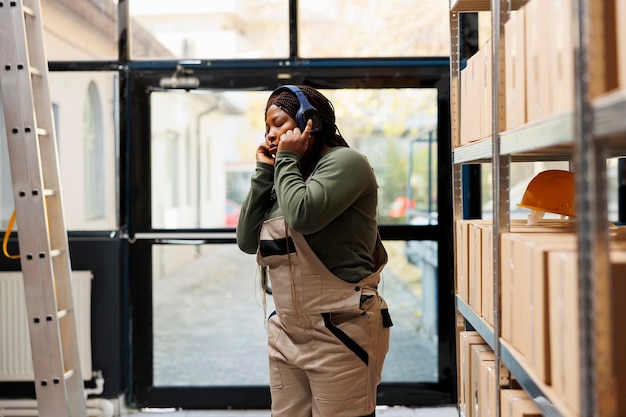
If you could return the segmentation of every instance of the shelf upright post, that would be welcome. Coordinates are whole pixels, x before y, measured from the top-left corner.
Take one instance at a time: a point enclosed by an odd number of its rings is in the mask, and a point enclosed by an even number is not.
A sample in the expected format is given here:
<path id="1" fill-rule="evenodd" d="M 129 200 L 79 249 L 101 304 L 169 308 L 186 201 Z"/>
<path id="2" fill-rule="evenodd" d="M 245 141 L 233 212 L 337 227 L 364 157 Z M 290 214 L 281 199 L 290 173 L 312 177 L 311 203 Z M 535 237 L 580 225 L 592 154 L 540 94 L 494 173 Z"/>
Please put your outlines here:
<path id="1" fill-rule="evenodd" d="M 492 24 L 492 159 L 493 185 L 493 270 L 494 324 L 494 338 L 493 342 L 496 364 L 495 375 L 498 387 L 506 376 L 502 375 L 500 340 L 501 332 L 501 291 L 500 280 L 501 274 L 500 259 L 501 233 L 509 231 L 509 211 L 510 165 L 511 160 L 510 155 L 502 155 L 500 145 L 500 132 L 504 126 L 500 120 L 504 115 L 505 108 L 504 89 L 505 84 L 503 59 L 504 33 L 504 23 L 508 20 L 509 10 L 509 0 L 492 0 L 491 8 Z M 500 417 L 500 398 L 496 395 L 496 417 Z"/>
<path id="2" fill-rule="evenodd" d="M 452 143 L 451 164 L 453 168 L 453 217 L 455 221 L 461 218 L 463 213 L 462 200 L 462 188 L 461 169 L 460 165 L 454 163 L 454 147 L 459 145 L 460 141 L 460 47 L 460 12 L 450 9 L 450 28 L 451 40 L 450 63 L 450 95 L 451 109 L 450 113 L 451 123 L 451 139 Z"/>
<path id="3" fill-rule="evenodd" d="M 589 56 L 591 20 L 590 0 L 578 0 L 574 2 L 573 31 L 575 74 L 575 94 L 574 141 L 575 145 L 574 162 L 576 177 L 576 192 L 578 251 L 578 260 L 580 355 L 580 396 L 581 416 L 615 417 L 617 413 L 612 345 L 609 252 L 607 211 L 606 170 L 607 146 L 605 141 L 593 137 L 594 115 L 591 103 L 589 84 Z"/>
<path id="4" fill-rule="evenodd" d="M 453 190 L 453 232 L 454 243 L 461 237 L 456 236 L 456 224 L 457 220 L 461 219 L 463 210 L 462 203 L 462 189 L 461 166 L 454 163 L 454 147 L 460 143 L 460 19 L 459 12 L 452 9 L 452 0 L 449 0 L 449 13 L 451 46 L 450 55 L 450 103 L 451 107 L 450 111 L 451 135 L 451 159 Z M 460 342 L 459 338 L 460 332 L 464 330 L 465 326 L 465 319 L 461 313 L 455 309 L 456 315 L 455 328 L 456 350 L 456 357 L 458 361 L 460 350 Z M 454 271 L 457 271 L 458 256 L 456 243 L 453 247 L 455 252 L 454 257 Z M 457 279 L 455 278 L 454 288 L 455 294 L 458 294 Z M 460 384 L 457 384 L 457 391 L 460 391 Z M 460 378 L 457 371 L 457 379 Z M 457 398 L 460 393 L 461 392 L 457 392 Z"/>

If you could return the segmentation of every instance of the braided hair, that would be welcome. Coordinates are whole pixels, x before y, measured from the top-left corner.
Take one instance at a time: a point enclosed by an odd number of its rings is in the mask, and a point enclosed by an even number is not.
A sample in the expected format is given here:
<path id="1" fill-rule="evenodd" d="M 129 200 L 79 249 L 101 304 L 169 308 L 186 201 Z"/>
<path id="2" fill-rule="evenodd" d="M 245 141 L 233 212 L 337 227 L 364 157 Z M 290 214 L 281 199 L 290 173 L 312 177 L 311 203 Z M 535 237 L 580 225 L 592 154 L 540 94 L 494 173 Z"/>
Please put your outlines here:
<path id="1" fill-rule="evenodd" d="M 300 89 L 311 105 L 315 107 L 318 111 L 321 123 L 321 130 L 313 135 L 313 144 L 310 150 L 302 158 L 300 162 L 301 171 L 305 179 L 311 174 L 322 155 L 322 151 L 325 145 L 331 147 L 339 147 L 337 146 L 350 147 L 340 133 L 336 123 L 334 108 L 331 102 L 321 93 L 317 90 L 311 87 L 303 85 L 296 86 Z M 283 89 L 271 94 L 267 102 L 265 110 L 265 115 L 267 114 L 267 110 L 271 105 L 275 105 L 283 110 L 292 118 L 296 121 L 296 116 L 300 106 L 299 101 L 295 93 L 287 89 Z"/>

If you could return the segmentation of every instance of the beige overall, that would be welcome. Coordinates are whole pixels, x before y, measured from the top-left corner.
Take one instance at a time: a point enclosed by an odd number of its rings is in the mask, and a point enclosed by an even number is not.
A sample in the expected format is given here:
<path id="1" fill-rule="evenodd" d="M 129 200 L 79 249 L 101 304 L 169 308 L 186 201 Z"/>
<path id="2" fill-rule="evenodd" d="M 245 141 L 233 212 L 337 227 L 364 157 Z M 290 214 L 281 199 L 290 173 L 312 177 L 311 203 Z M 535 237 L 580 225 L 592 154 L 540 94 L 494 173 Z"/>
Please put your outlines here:
<path id="1" fill-rule="evenodd" d="M 387 261 L 387 254 L 379 239 L 376 258 L 378 271 L 356 283 L 346 282 L 330 272 L 309 247 L 303 235 L 290 229 L 283 217 L 265 221 L 261 229 L 260 242 L 257 260 L 261 267 L 268 267 L 276 312 L 268 319 L 268 347 L 272 404 L 272 417 L 356 417 L 370 415 L 375 411 L 377 386 L 381 379 L 383 362 L 389 347 L 389 328 L 391 324 L 386 303 L 377 291 L 381 271 Z"/>

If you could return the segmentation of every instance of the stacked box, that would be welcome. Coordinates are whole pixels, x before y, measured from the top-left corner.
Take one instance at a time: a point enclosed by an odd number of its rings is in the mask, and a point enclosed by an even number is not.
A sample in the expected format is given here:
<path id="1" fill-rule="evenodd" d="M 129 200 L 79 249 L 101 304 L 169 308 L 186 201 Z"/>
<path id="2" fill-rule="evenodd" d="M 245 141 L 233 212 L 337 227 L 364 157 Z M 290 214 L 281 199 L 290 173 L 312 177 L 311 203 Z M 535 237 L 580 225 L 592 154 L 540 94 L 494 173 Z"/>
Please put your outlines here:
<path id="1" fill-rule="evenodd" d="M 492 106 L 493 63 L 493 59 L 492 42 L 490 38 L 486 42 L 483 48 L 481 69 L 482 71 L 480 93 L 481 122 L 480 138 L 484 138 L 492 136 L 493 132 L 493 128 L 492 123 L 493 119 L 492 110 L 491 112 Z"/>
<path id="2" fill-rule="evenodd" d="M 617 33 L 616 49 L 617 51 L 618 83 L 618 87 L 621 89 L 626 89 L 626 25 L 623 23 L 626 22 L 626 2 L 622 1 L 616 1 L 616 14 L 615 12 L 616 19 L 615 21 Z"/>
<path id="3" fill-rule="evenodd" d="M 460 342 L 459 359 L 458 394 L 459 400 L 459 404 L 461 411 L 465 417 L 470 417 L 472 400 L 471 377 L 471 359 L 473 346 L 477 345 L 484 346 L 488 346 L 482 337 L 475 331 L 462 331 L 459 335 Z"/>
<path id="4" fill-rule="evenodd" d="M 549 254 L 548 263 L 549 272 L 550 324 L 550 358 L 553 390 L 564 400 L 567 407 L 575 414 L 580 414 L 580 359 L 579 304 L 577 251 L 554 251 Z M 623 305 L 626 298 L 626 252 L 621 248 L 610 252 L 611 302 L 613 309 L 611 321 L 614 327 L 612 338 L 613 342 L 616 392 L 623 395 L 617 394 L 619 416 L 626 415 L 626 399 L 623 394 L 626 390 L 626 365 L 622 357 L 626 347 L 626 339 L 623 334 L 622 323 L 626 309 Z"/>
<path id="5" fill-rule="evenodd" d="M 526 14 L 525 18 L 526 74 L 526 108 L 527 120 L 531 122 L 541 119 L 551 114 L 550 97 L 550 67 L 551 63 L 550 52 L 549 31 L 553 23 L 550 19 L 549 8 L 544 1 L 531 0 L 524 6 Z"/>
<path id="6" fill-rule="evenodd" d="M 485 362 L 489 362 L 495 365 L 495 355 L 492 349 L 487 345 L 474 345 L 470 348 L 472 352 L 470 360 L 471 366 L 470 384 L 471 392 L 470 390 L 469 413 L 466 417 L 482 417 L 486 415 L 484 409 L 485 405 L 485 401 L 484 397 L 487 386 L 482 384 L 481 377 L 482 369 Z"/>
<path id="7" fill-rule="evenodd" d="M 478 52 L 469 58 L 466 62 L 466 66 L 461 72 L 461 104 L 460 109 L 461 115 L 460 144 L 463 145 L 480 139 L 481 119 L 481 112 L 480 105 L 481 99 L 480 92 L 482 73 L 483 55 L 483 51 L 479 50 Z"/>
<path id="8" fill-rule="evenodd" d="M 514 272 L 516 269 L 514 254 L 515 254 L 515 247 L 520 245 L 518 241 L 522 239 L 521 235 L 514 233 L 503 233 L 501 236 L 501 251 L 500 249 L 501 260 L 500 264 L 501 268 L 501 280 L 500 284 L 501 302 L 501 337 L 514 346 L 513 335 L 515 326 L 514 313 L 513 309 L 515 297 L 515 276 Z"/>
<path id="9" fill-rule="evenodd" d="M 500 392 L 500 412 L 500 417 L 541 417 L 542 415 L 539 409 L 525 391 L 521 389 L 502 389 Z"/>
<path id="10" fill-rule="evenodd" d="M 505 129 L 510 130 L 525 124 L 527 120 L 526 115 L 526 84 L 525 23 L 525 8 L 519 10 L 511 13 L 511 18 L 505 24 L 505 36 L 506 40 L 505 57 L 505 80 L 506 106 L 507 110 L 506 115 L 506 124 Z"/>
<path id="11" fill-rule="evenodd" d="M 564 111 L 573 111 L 575 102 L 574 65 L 574 54 L 572 34 L 572 19 L 574 11 L 572 0 L 552 0 L 546 5 L 551 9 L 548 13 L 554 17 L 551 20 L 551 31 L 550 42 L 545 42 L 549 45 L 550 51 L 548 57 L 551 61 L 549 74 L 550 82 L 551 112 L 556 113 Z"/>
<path id="12" fill-rule="evenodd" d="M 529 352 L 535 339 L 530 335 L 539 329 L 540 335 L 544 334 L 541 317 L 543 304 L 542 283 L 548 282 L 546 277 L 539 272 L 529 270 L 533 265 L 533 253 L 526 247 L 532 239 L 553 240 L 565 245 L 567 241 L 575 244 L 575 227 L 573 223 L 565 221 L 548 221 L 532 226 L 525 226 L 519 223 L 511 223 L 511 232 L 501 234 L 500 262 L 501 274 L 500 290 L 501 296 L 501 337 L 508 342 L 520 353 Z M 530 311 L 532 298 L 534 296 L 538 303 L 532 305 L 537 309 Z M 539 327 L 531 329 L 531 325 Z M 536 268 L 541 268 L 539 262 Z"/>
<path id="13" fill-rule="evenodd" d="M 524 297 L 528 297 L 528 312 L 529 319 L 527 328 L 522 329 L 519 339 L 521 343 L 521 351 L 528 361 L 534 373 L 539 380 L 547 384 L 551 383 L 550 366 L 550 355 L 549 296 L 548 255 L 554 250 L 575 250 L 577 244 L 576 235 L 564 233 L 562 234 L 539 234 L 528 240 L 524 248 L 530 263 L 529 268 L 528 283 L 522 292 Z M 519 305 L 518 312 L 523 312 L 524 306 Z"/>
<path id="14" fill-rule="evenodd" d="M 468 250 L 469 248 L 468 235 L 469 222 L 466 220 L 457 220 L 455 224 L 456 242 L 456 269 L 455 273 L 456 277 L 456 295 L 466 303 L 469 303 L 468 271 L 468 261 L 469 257 Z"/>
<path id="15" fill-rule="evenodd" d="M 626 263 L 626 252 L 622 250 L 613 256 L 613 261 L 616 266 L 612 269 L 612 281 L 611 292 L 613 295 L 613 312 L 611 320 L 612 326 L 614 369 L 615 369 L 617 400 L 617 415 L 621 417 L 626 416 L 626 354 L 626 334 L 624 330 L 623 320 L 626 316 L 626 302 L 624 302 L 624 296 L 626 296 L 626 276 L 622 267 L 617 266 Z M 621 276 L 617 269 L 623 272 Z"/>
<path id="16" fill-rule="evenodd" d="M 482 289 L 481 290 L 482 300 L 481 304 L 482 308 L 481 315 L 483 318 L 489 325 L 494 326 L 494 289 L 493 280 L 494 276 L 493 265 L 493 224 L 484 224 L 480 225 L 481 235 L 481 248 L 482 256 L 481 273 L 482 277 L 481 282 Z"/>
<path id="17" fill-rule="evenodd" d="M 607 92 L 616 88 L 618 82 L 616 50 L 616 26 L 621 26 L 624 22 L 616 22 L 613 16 L 616 16 L 616 5 L 624 0 L 591 0 L 588 5 L 589 35 L 589 39 L 587 69 L 589 76 L 589 83 L 588 87 L 589 95 L 592 99 L 603 95 Z"/>
<path id="18" fill-rule="evenodd" d="M 483 261 L 488 261 L 482 258 L 482 237 L 480 223 L 472 222 L 469 227 L 469 250 L 468 271 L 469 295 L 469 304 L 479 317 L 482 310 L 482 267 Z"/>
<path id="19" fill-rule="evenodd" d="M 470 296 L 470 288 L 477 283 L 470 284 L 470 268 L 473 275 L 479 274 L 477 268 L 482 267 L 481 256 L 481 252 L 477 252 L 475 247 L 471 245 L 470 238 L 472 242 L 479 237 L 474 229 L 480 225 L 486 225 L 491 224 L 491 220 L 476 220 L 458 219 L 455 224 L 456 234 L 456 249 L 457 253 L 456 264 L 456 291 L 458 296 L 471 307 Z M 476 288 L 471 290 L 474 292 L 471 299 L 477 298 Z M 481 287 L 478 285 L 477 290 L 481 292 Z M 476 313 L 480 315 L 480 309 Z"/>
<path id="20" fill-rule="evenodd" d="M 479 392 L 479 409 L 482 410 L 482 416 L 489 417 L 497 417 L 496 402 L 496 396 L 499 395 L 499 385 L 496 379 L 496 365 L 495 361 L 490 361 L 486 360 L 482 363 L 480 380 L 482 389 Z"/>

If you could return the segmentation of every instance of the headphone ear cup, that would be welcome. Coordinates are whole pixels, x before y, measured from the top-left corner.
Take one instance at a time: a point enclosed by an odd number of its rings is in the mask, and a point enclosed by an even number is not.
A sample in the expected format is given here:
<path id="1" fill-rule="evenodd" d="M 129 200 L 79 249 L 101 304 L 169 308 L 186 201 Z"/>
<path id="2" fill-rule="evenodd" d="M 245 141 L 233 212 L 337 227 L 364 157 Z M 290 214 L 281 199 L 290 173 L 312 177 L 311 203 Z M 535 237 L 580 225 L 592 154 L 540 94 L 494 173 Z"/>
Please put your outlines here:
<path id="1" fill-rule="evenodd" d="M 296 115 L 296 122 L 301 131 L 305 130 L 308 120 L 313 120 L 313 126 L 311 132 L 314 133 L 321 131 L 321 119 L 319 113 L 313 105 L 312 106 L 302 91 L 296 85 L 284 85 L 275 89 L 272 95 L 282 90 L 289 90 L 295 95 L 299 103 L 299 108 Z"/>
<path id="2" fill-rule="evenodd" d="M 321 131 L 321 119 L 318 111 L 314 107 L 310 107 L 310 108 L 298 113 L 298 124 L 302 125 L 301 130 L 303 131 L 306 127 L 308 120 L 312 120 L 312 126 L 311 133 L 316 133 Z"/>

